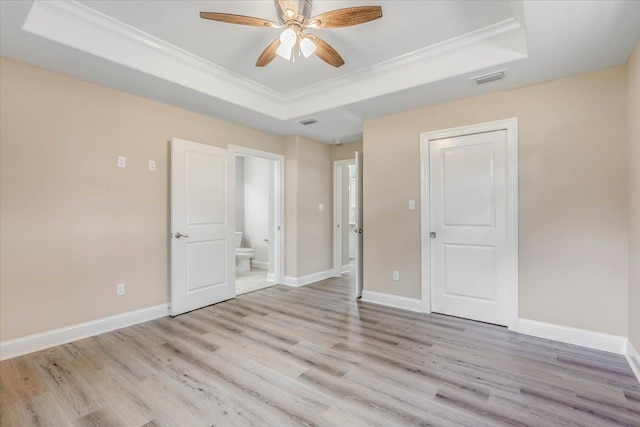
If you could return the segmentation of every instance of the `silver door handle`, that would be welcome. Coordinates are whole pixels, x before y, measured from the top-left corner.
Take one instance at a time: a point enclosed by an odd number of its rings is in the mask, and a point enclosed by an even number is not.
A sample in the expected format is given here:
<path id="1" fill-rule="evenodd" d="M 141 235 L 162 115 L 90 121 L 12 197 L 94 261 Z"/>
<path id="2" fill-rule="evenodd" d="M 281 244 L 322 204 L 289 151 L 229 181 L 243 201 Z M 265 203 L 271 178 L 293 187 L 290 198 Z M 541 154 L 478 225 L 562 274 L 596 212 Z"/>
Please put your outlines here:
<path id="1" fill-rule="evenodd" d="M 269 239 L 264 239 L 264 242 L 268 243 L 269 241 Z"/>
<path id="2" fill-rule="evenodd" d="M 190 236 L 182 234 L 179 232 L 178 231 L 175 235 L 176 238 L 178 239 L 182 237 L 188 238 Z"/>

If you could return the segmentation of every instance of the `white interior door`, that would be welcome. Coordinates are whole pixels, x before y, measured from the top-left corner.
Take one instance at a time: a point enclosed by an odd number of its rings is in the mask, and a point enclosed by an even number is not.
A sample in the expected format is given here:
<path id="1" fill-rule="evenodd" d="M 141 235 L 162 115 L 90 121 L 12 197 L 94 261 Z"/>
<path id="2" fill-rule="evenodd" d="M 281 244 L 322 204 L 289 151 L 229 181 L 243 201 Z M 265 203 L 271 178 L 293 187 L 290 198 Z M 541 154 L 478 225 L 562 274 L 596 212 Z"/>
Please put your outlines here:
<path id="1" fill-rule="evenodd" d="M 171 297 L 171 315 L 176 315 L 232 298 L 235 294 L 235 238 L 234 199 L 235 155 L 229 150 L 174 138 L 171 147 Z"/>
<path id="2" fill-rule="evenodd" d="M 507 298 L 508 272 L 507 238 L 507 133 L 503 130 L 432 141 L 430 145 L 431 237 L 431 267 L 432 311 L 502 325 L 508 324 Z"/>
<path id="3" fill-rule="evenodd" d="M 359 299 L 362 295 L 363 287 L 363 194 L 362 190 L 363 184 L 363 162 L 362 153 L 356 151 L 355 156 L 356 178 L 356 226 L 354 231 L 357 233 L 357 241 L 356 282 L 357 296 Z"/>

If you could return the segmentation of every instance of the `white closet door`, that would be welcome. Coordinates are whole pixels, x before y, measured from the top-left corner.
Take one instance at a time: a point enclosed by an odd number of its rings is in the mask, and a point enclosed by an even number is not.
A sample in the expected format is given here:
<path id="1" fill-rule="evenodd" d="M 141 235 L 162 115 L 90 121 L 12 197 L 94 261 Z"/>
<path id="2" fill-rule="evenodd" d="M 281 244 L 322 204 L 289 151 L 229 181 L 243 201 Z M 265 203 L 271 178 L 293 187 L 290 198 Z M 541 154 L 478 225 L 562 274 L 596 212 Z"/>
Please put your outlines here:
<path id="1" fill-rule="evenodd" d="M 507 240 L 507 148 L 506 131 L 490 132 L 432 141 L 430 146 L 431 236 L 432 311 L 506 326 L 508 321 L 507 300 L 507 275 L 508 271 Z"/>

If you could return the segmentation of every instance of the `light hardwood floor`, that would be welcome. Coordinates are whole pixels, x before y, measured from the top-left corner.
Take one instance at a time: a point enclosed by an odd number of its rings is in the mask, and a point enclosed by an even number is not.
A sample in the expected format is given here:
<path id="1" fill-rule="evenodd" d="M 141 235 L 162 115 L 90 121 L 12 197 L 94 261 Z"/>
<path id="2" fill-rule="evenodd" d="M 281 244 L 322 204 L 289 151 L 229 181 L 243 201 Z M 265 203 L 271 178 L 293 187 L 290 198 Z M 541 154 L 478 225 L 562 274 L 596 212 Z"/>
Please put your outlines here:
<path id="1" fill-rule="evenodd" d="M 275 282 L 267 280 L 268 270 L 252 267 L 249 272 L 240 272 L 236 271 L 236 295 L 239 295 L 276 285 Z"/>
<path id="2" fill-rule="evenodd" d="M 199 426 L 376 425 L 382 426 L 431 425 L 495 426 L 501 425 L 559 426 L 640 425 L 640 387 L 623 357 L 508 332 L 504 328 L 438 315 L 423 315 L 354 301 L 350 279 L 332 279 L 302 288 L 272 287 L 174 318 L 164 318 L 2 362 L 0 390 L 1 426 L 53 425 Z"/>

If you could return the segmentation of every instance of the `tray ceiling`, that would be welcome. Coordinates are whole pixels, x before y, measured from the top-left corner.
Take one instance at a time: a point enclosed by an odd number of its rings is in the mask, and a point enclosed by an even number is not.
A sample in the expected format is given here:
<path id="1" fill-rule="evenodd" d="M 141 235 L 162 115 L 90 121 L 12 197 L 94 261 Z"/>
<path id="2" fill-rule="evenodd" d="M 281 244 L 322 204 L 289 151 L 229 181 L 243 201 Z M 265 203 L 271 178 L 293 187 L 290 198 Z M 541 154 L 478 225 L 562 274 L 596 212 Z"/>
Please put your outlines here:
<path id="1" fill-rule="evenodd" d="M 346 65 L 337 70 L 314 57 L 292 63 L 277 58 L 264 70 L 253 65 L 263 48 L 279 35 L 278 30 L 237 26 L 202 20 L 197 16 L 201 10 L 245 14 L 274 20 L 273 1 L 142 1 L 120 0 L 98 1 L 0 1 L 0 53 L 4 56 L 156 100 L 271 132 L 282 134 L 299 134 L 327 142 L 360 139 L 364 119 L 566 76 L 625 63 L 640 34 L 640 2 L 563 0 L 553 1 L 416 1 L 315 1 L 315 13 L 356 5 L 382 5 L 384 18 L 355 27 L 315 31 L 335 47 L 346 60 Z M 469 77 L 506 68 L 506 79 L 481 86 L 470 84 Z M 297 123 L 299 119 L 312 116 L 320 121 L 306 128 Z"/>

